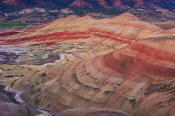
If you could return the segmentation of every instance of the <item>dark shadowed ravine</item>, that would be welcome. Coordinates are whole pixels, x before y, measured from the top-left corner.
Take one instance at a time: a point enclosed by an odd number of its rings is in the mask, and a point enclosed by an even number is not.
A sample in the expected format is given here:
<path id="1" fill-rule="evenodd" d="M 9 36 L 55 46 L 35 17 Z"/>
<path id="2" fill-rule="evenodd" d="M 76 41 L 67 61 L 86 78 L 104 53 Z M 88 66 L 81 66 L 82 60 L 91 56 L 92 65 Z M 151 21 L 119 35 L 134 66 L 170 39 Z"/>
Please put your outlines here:
<path id="1" fill-rule="evenodd" d="M 5 111 L 6 109 L 8 113 L 8 109 L 10 110 L 9 112 L 13 111 L 12 113 L 17 114 L 18 111 L 20 111 L 16 108 L 21 107 L 24 108 L 20 110 L 22 116 L 23 110 L 25 111 L 23 112 L 27 111 L 26 116 L 34 116 L 41 114 L 43 115 L 41 116 L 54 116 L 58 114 L 59 113 L 48 111 L 50 110 L 35 107 L 31 106 L 28 105 L 24 103 L 24 102 L 20 96 L 23 93 L 19 91 L 16 91 L 7 86 L 1 85 L 0 86 L 0 112 L 1 114 L 1 110 L 5 109 L 2 107 L 6 106 Z M 11 105 L 12 105 L 16 107 L 13 109 L 12 109 L 13 107 L 11 109 Z M 12 110 L 15 110 L 16 109 L 17 109 L 16 113 L 15 111 Z M 10 105 L 6 105 L 9 104 L 10 104 Z"/>

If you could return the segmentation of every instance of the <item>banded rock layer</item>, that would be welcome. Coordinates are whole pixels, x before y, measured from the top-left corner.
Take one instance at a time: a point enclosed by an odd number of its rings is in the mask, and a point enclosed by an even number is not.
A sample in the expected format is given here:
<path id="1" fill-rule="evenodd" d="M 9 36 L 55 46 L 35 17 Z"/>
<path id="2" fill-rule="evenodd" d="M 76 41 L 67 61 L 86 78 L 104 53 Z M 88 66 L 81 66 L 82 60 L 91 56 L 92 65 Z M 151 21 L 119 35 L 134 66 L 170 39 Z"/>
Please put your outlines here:
<path id="1" fill-rule="evenodd" d="M 1 38 L 0 43 L 1 45 L 14 44 L 12 45 L 19 44 L 32 46 L 41 45 L 52 45 L 62 41 L 79 39 L 83 40 L 84 39 L 91 39 L 91 40 L 99 38 L 99 39 L 114 40 L 118 42 L 130 43 L 131 42 L 142 38 L 161 34 L 162 33 L 167 34 L 165 33 L 170 33 L 158 27 L 148 23 L 142 21 L 133 15 L 128 13 L 123 14 L 111 19 L 106 19 L 96 20 L 88 16 L 81 17 L 77 16 L 70 16 L 66 18 L 59 19 L 43 27 L 36 29 L 31 32 L 29 31 L 10 36 L 6 39 Z"/>

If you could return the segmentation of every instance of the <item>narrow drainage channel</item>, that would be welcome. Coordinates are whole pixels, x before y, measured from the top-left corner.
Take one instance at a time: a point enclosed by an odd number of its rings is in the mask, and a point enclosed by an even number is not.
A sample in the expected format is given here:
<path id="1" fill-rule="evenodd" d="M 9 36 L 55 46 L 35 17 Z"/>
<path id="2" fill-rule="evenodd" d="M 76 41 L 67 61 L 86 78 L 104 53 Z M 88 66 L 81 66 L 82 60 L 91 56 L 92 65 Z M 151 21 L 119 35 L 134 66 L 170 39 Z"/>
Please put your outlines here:
<path id="1" fill-rule="evenodd" d="M 56 60 L 55 58 L 54 62 L 50 63 L 47 63 L 41 64 L 45 66 L 53 64 L 62 60 L 65 58 L 65 54 L 59 54 L 59 59 Z"/>
<path id="2" fill-rule="evenodd" d="M 17 104 L 21 105 L 25 104 L 21 97 L 19 96 L 24 92 L 16 91 L 12 89 L 8 86 L 6 86 L 0 85 L 0 93 L 6 94 L 9 99 L 9 101 L 15 104 Z M 49 110 L 40 108 L 32 107 L 31 108 L 35 109 L 41 113 L 42 114 L 44 114 L 44 116 L 55 116 L 60 113 L 56 112 L 53 112 Z"/>

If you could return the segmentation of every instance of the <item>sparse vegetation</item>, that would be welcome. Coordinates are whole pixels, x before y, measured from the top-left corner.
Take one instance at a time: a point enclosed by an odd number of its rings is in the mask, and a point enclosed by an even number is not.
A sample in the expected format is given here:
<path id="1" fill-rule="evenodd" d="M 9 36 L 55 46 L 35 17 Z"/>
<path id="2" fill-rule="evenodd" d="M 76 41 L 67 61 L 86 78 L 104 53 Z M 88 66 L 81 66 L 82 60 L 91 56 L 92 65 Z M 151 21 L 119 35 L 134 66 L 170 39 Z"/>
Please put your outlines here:
<path id="1" fill-rule="evenodd" d="M 29 24 L 25 23 L 0 23 L 0 27 L 4 27 L 15 26 L 27 26 Z"/>

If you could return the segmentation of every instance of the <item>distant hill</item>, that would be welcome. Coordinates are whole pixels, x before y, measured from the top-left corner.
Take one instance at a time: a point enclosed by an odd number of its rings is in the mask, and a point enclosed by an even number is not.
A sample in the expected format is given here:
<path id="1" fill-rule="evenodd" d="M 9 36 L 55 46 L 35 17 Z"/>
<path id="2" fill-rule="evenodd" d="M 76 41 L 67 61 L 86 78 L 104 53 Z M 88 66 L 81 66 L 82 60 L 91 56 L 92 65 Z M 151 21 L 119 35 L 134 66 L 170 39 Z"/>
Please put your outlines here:
<path id="1" fill-rule="evenodd" d="M 98 7 L 109 8 L 124 7 L 129 8 L 138 7 L 142 7 L 155 5 L 155 6 L 170 10 L 171 10 L 175 9 L 175 1 L 173 0 L 1 0 L 0 3 L 1 8 L 6 8 L 10 6 L 27 7 L 29 6 L 44 5 L 52 4 L 57 6 L 64 7 L 68 6 L 79 7 L 97 8 Z"/>

